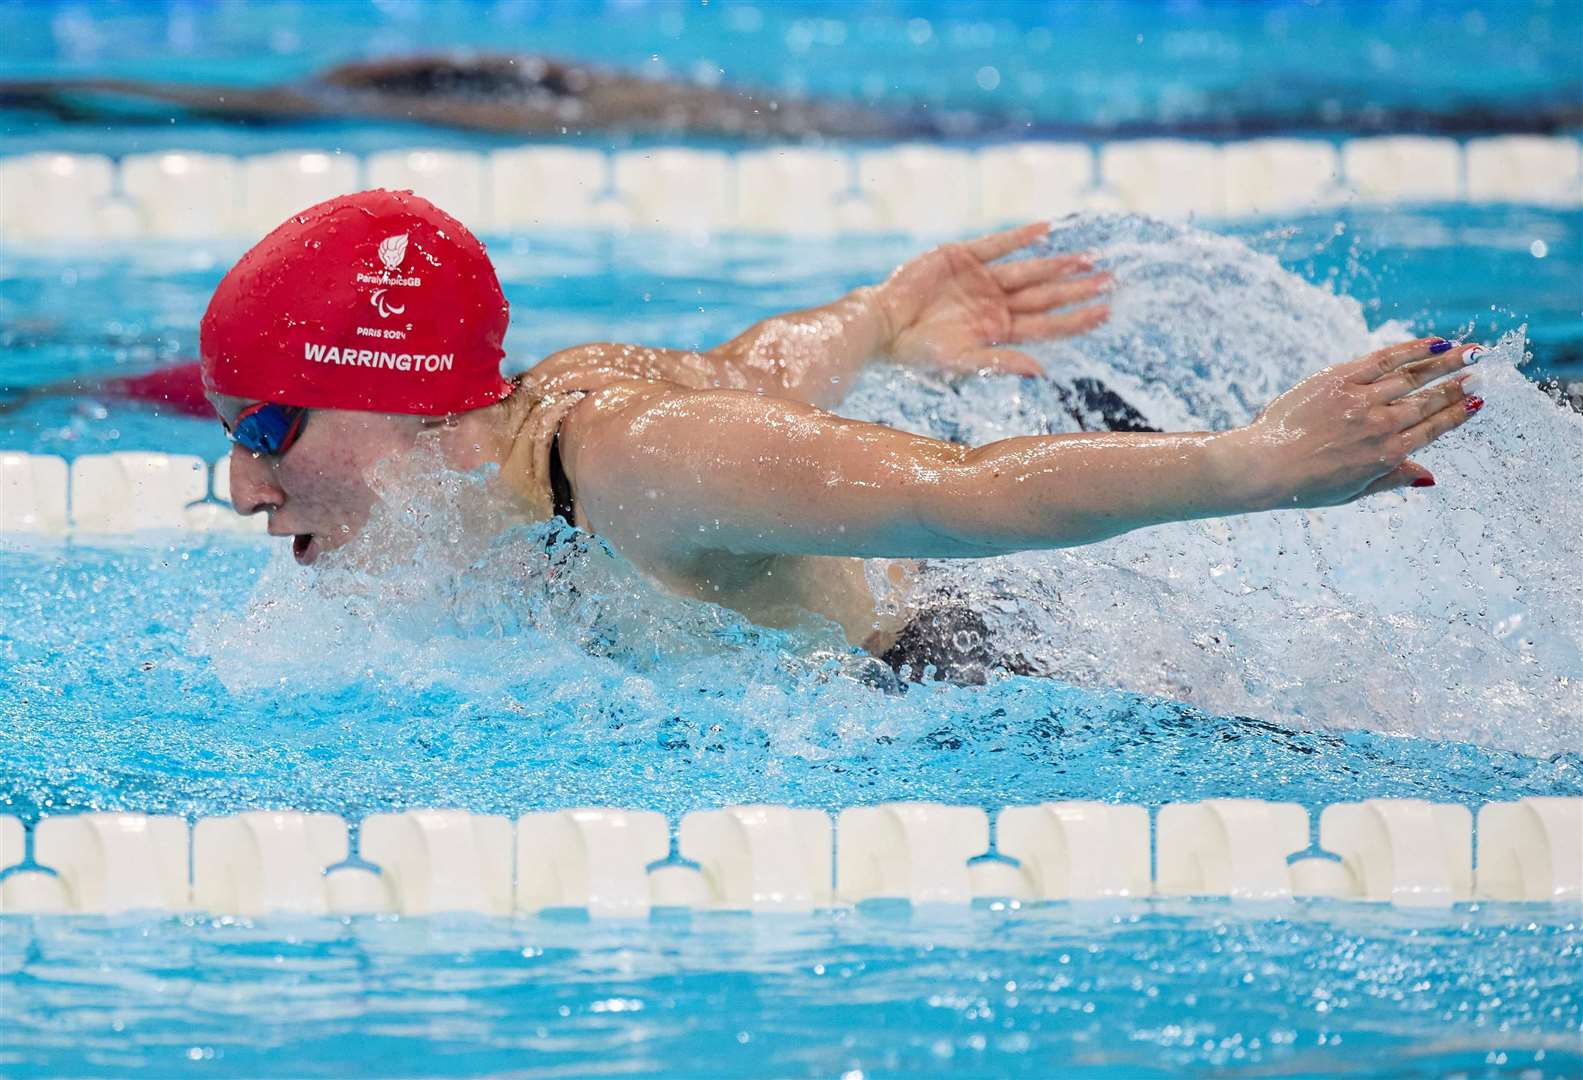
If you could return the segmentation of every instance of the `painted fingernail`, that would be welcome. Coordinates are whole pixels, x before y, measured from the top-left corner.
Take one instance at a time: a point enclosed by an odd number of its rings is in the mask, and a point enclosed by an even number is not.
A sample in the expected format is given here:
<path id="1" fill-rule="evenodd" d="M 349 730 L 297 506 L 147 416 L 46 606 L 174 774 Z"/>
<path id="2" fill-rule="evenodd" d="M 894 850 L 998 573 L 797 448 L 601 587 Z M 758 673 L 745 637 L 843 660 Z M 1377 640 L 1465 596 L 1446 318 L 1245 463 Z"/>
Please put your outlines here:
<path id="1" fill-rule="evenodd" d="M 1436 481 L 1432 477 L 1421 477 L 1413 480 L 1410 486 L 1417 488 L 1431 487 L 1436 486 Z"/>
<path id="2" fill-rule="evenodd" d="M 1472 414 L 1477 412 L 1483 407 L 1485 403 L 1483 398 L 1476 396 L 1469 396 L 1464 399 L 1463 403 L 1467 413 Z"/>
<path id="3" fill-rule="evenodd" d="M 1469 365 L 1479 362 L 1487 353 L 1487 350 L 1480 346 L 1475 346 L 1462 355 L 1464 364 Z"/>
<path id="4" fill-rule="evenodd" d="M 1451 349 L 1454 345 L 1451 341 L 1441 338 L 1436 338 L 1429 344 L 1429 352 L 1433 355 L 1437 355 L 1445 352 Z"/>

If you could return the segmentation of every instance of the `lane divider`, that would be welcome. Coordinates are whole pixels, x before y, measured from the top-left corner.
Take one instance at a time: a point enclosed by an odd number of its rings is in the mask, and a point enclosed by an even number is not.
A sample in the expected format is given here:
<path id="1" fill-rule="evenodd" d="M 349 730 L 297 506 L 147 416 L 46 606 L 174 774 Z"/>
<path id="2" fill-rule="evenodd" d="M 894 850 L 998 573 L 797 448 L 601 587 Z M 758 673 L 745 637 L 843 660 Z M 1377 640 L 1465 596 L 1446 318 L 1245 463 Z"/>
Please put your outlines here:
<path id="1" fill-rule="evenodd" d="M 268 525 L 263 515 L 238 516 L 230 505 L 229 456 L 207 464 L 198 456 L 129 451 L 76 457 L 70 464 L 55 456 L 0 451 L 0 537 L 86 538 L 181 532 L 263 533 Z"/>
<path id="2" fill-rule="evenodd" d="M 673 855 L 669 822 L 657 812 L 594 808 L 528 813 L 516 819 L 452 809 L 422 809 L 372 815 L 362 820 L 356 860 L 347 823 L 331 814 L 263 810 L 201 819 L 105 812 L 43 818 L 32 831 L 31 859 L 22 822 L 0 816 L 0 913 L 109 914 L 133 910 L 198 911 L 219 915 L 473 912 L 498 916 L 577 908 L 594 917 L 647 917 L 654 907 L 763 912 L 805 912 L 877 901 L 904 901 L 916 906 L 1156 897 L 1213 897 L 1266 901 L 1324 898 L 1440 908 L 1477 899 L 1583 905 L 1583 798 L 1579 797 L 1533 797 L 1481 806 L 1476 821 L 1467 808 L 1404 798 L 1327 806 L 1319 816 L 1320 851 L 1310 847 L 1309 812 L 1297 804 L 1233 798 L 1165 805 L 1155 817 L 1155 873 L 1149 874 L 1149 813 L 1144 807 L 1076 801 L 1002 808 L 995 816 L 997 843 L 991 846 L 991 818 L 977 807 L 914 802 L 845 809 L 833 822 L 823 811 L 755 804 L 689 813 L 680 821 Z"/>
<path id="3" fill-rule="evenodd" d="M 1460 142 L 1444 137 L 1387 136 L 1342 141 L 1272 138 L 1220 144 L 1180 139 L 1142 139 L 1102 144 L 1027 142 L 972 149 L 911 143 L 856 151 L 788 146 L 729 152 L 678 146 L 604 153 L 590 148 L 530 145 L 484 153 L 421 148 L 376 152 L 365 158 L 319 151 L 284 151 L 243 158 L 198 151 L 178 151 L 122 157 L 46 152 L 0 158 L 0 235 L 7 244 L 33 248 L 71 240 L 258 238 L 290 215 L 326 198 L 364 187 L 412 188 L 483 234 L 555 229 L 653 230 L 698 235 L 724 230 L 810 236 L 881 232 L 942 235 L 1086 209 L 1122 209 L 1168 218 L 1237 218 L 1292 213 L 1339 204 L 1509 203 L 1571 207 L 1583 204 L 1583 149 L 1571 136 L 1505 135 Z"/>

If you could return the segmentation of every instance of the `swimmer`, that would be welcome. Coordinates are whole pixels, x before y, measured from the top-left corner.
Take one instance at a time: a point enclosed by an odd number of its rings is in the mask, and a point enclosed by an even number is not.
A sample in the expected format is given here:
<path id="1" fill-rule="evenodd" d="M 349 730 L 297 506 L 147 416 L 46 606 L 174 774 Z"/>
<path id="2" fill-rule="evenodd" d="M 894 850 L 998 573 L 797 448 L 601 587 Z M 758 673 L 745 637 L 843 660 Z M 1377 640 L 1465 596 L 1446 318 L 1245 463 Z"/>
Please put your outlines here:
<path id="1" fill-rule="evenodd" d="M 296 560 L 309 565 L 358 535 L 376 502 L 370 470 L 428 441 L 458 470 L 496 466 L 498 495 L 524 522 L 559 517 L 599 536 L 657 582 L 680 595 L 726 605 L 767 626 L 790 626 L 811 612 L 839 623 L 851 642 L 915 678 L 927 668 L 969 681 L 1016 663 L 987 653 L 972 612 L 876 608 L 862 559 L 976 558 L 1090 543 L 1157 523 L 1277 509 L 1335 506 L 1395 488 L 1433 486 L 1432 474 L 1410 456 L 1471 418 L 1482 406 L 1455 373 L 1478 358 L 1480 347 L 1424 337 L 1321 369 L 1275 400 L 1247 427 L 1215 432 L 1110 431 L 1010 438 L 977 447 L 942 442 L 829 412 L 867 361 L 877 357 L 935 372 L 1042 374 L 1021 343 L 1087 332 L 1107 319 L 1109 278 L 1080 253 L 1002 261 L 1046 236 L 1043 222 L 937 248 L 824 307 L 771 318 L 702 353 L 596 343 L 558 351 L 513 381 L 499 374 L 509 310 L 483 246 L 458 222 L 414 194 L 378 190 L 333 199 L 292 218 L 247 253 L 219 284 L 201 324 L 200 353 L 208 396 L 233 439 L 230 486 L 237 512 L 268 514 L 270 534 L 290 539 Z"/>
<path id="2" fill-rule="evenodd" d="M 195 361 L 184 361 L 139 374 L 101 379 L 71 378 L 45 384 L 16 388 L 0 386 L 0 393 L 7 394 L 0 402 L 0 414 L 16 411 L 36 401 L 49 398 L 82 397 L 131 402 L 150 407 L 158 414 L 213 419 L 214 412 L 204 393 L 200 364 Z"/>
<path id="3" fill-rule="evenodd" d="M 360 118 L 417 123 L 490 133 L 543 136 L 600 132 L 764 138 L 826 137 L 888 139 L 991 135 L 1088 141 L 1168 135 L 1227 139 L 1279 135 L 1295 130 L 1340 134 L 1409 132 L 1418 134 L 1563 133 L 1583 126 L 1583 108 L 1570 100 L 1524 103 L 1522 108 L 1459 101 L 1445 108 L 1324 101 L 1322 107 L 1252 105 L 1151 118 L 1146 116 L 1094 123 L 1042 119 L 1021 109 L 997 113 L 980 108 L 810 100 L 770 91 L 634 73 L 609 66 L 538 55 L 482 54 L 420 54 L 341 64 L 299 82 L 264 87 L 99 77 L 0 80 L 0 107 L 37 111 L 62 122 L 94 125 L 170 123 L 169 105 L 199 118 L 254 125 Z"/>
<path id="4" fill-rule="evenodd" d="M 251 87 L 111 78 L 0 80 L 0 106 L 44 111 L 64 122 L 100 123 L 136 120 L 127 108 L 139 102 L 174 106 L 201 117 L 256 124 L 300 120 L 359 118 L 424 123 L 476 131 L 525 135 L 554 135 L 592 131 L 758 137 L 835 136 L 858 138 L 892 138 L 946 134 L 952 117 L 937 119 L 926 111 L 885 111 L 853 104 L 788 99 L 778 95 L 641 75 L 605 66 L 531 55 L 420 55 L 342 64 L 297 84 Z"/>

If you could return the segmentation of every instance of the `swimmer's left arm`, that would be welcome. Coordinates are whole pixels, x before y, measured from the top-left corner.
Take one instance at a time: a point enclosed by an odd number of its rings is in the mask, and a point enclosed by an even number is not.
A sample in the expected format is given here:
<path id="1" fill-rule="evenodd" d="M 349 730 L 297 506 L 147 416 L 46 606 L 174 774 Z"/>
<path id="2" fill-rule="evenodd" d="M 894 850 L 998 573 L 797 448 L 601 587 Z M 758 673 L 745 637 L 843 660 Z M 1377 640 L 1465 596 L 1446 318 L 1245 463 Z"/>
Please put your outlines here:
<path id="1" fill-rule="evenodd" d="M 569 414 L 560 431 L 563 458 L 588 527 L 640 562 L 707 566 L 712 559 L 772 555 L 832 555 L 899 558 L 985 557 L 1035 549 L 1086 544 L 1161 521 L 1254 510 L 1221 446 L 1225 439 L 1209 433 L 1179 434 L 1091 433 L 1006 439 L 977 449 L 837 416 L 806 405 L 735 391 L 687 391 L 652 383 L 626 383 L 589 396 Z"/>
<path id="2" fill-rule="evenodd" d="M 555 354 L 534 370 L 539 379 L 576 380 L 594 372 L 672 382 L 692 389 L 735 389 L 830 408 L 844 397 L 859 372 L 871 359 L 882 358 L 910 366 L 956 373 L 1042 374 L 1038 360 L 1011 345 L 1084 333 L 1108 319 L 1108 305 L 1090 303 L 1109 289 L 1111 279 L 1080 254 L 997 262 L 1045 237 L 1049 224 L 1038 222 L 960 243 L 946 244 L 902 265 L 882 284 L 858 289 L 831 304 L 766 319 L 730 341 L 702 353 L 614 344 L 592 344 Z"/>
<path id="3" fill-rule="evenodd" d="M 710 559 L 760 555 L 840 555 L 874 557 L 979 557 L 1091 543 L 1154 524 L 1276 509 L 1334 506 L 1378 492 L 1434 483 L 1427 469 L 1408 457 L 1477 414 L 1483 402 L 1466 394 L 1458 372 L 1477 348 L 1426 337 L 1319 371 L 1276 399 L 1251 424 L 1231 431 L 1168 433 L 1100 432 L 1014 437 L 973 449 L 846 418 L 796 403 L 733 391 L 688 391 L 661 384 L 630 382 L 590 395 L 573 408 L 562 428 L 562 456 L 590 526 L 622 549 L 656 559 L 707 565 Z"/>

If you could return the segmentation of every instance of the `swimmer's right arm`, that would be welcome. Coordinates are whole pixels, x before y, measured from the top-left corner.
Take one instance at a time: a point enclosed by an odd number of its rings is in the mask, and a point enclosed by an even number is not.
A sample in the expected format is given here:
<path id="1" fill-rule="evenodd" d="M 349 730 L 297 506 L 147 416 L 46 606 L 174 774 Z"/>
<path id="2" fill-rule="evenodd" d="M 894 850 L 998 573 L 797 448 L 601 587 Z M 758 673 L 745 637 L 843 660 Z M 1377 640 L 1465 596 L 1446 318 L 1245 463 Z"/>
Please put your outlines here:
<path id="1" fill-rule="evenodd" d="M 1472 346 L 1442 349 L 1435 339 L 1420 339 L 1322 370 L 1276 400 L 1248 427 L 1217 433 L 1097 433 L 1009 438 L 975 450 L 840 417 L 798 404 L 732 391 L 691 391 L 628 382 L 590 396 L 569 417 L 562 431 L 566 464 L 589 524 L 623 550 L 678 562 L 733 556 L 814 554 L 877 557 L 978 557 L 1090 543 L 1151 524 L 1276 509 L 1335 505 L 1392 488 L 1433 483 L 1428 471 L 1408 456 L 1469 419 L 1481 402 L 1465 395 L 1459 378 L 1434 382 L 1464 366 Z"/>
<path id="2" fill-rule="evenodd" d="M 839 403 L 868 361 L 878 358 L 925 369 L 955 373 L 1041 374 L 1041 364 L 1016 344 L 1082 334 L 1101 324 L 1110 314 L 1107 305 L 1093 303 L 1112 283 L 1085 256 L 1073 254 L 999 261 L 1047 236 L 1049 223 L 1037 222 L 967 241 L 943 245 L 906 262 L 879 285 L 859 288 L 830 304 L 768 318 L 727 342 L 706 351 L 692 352 L 607 343 L 586 345 L 554 354 L 533 370 L 544 389 L 587 389 L 589 375 L 662 380 L 697 389 L 736 389 L 827 408 Z"/>

